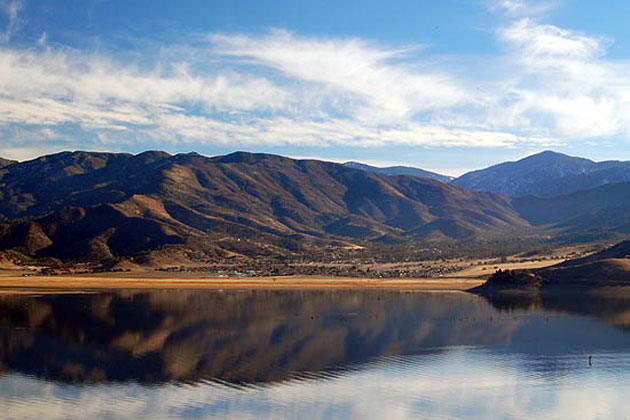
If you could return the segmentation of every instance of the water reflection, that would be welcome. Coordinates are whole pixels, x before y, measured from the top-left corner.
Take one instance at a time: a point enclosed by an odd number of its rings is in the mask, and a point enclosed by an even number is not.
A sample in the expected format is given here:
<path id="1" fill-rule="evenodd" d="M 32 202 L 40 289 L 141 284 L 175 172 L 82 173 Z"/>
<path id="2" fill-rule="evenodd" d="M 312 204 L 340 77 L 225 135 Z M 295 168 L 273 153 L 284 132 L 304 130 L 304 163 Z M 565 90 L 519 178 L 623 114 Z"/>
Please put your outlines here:
<path id="1" fill-rule="evenodd" d="M 355 364 L 380 356 L 414 353 L 421 349 L 474 343 L 479 344 L 501 341 L 512 329 L 510 321 L 480 334 L 472 322 L 486 323 L 487 306 L 482 300 L 456 295 L 430 295 L 378 292 L 269 292 L 265 291 L 245 292 L 144 291 L 85 295 L 4 296 L 0 298 L 0 364 L 2 371 L 12 370 L 53 380 L 71 382 L 134 381 L 151 384 L 169 381 L 193 381 L 209 378 L 232 383 L 281 381 L 298 372 L 317 372 Z"/>
<path id="2" fill-rule="evenodd" d="M 609 409 L 619 410 L 626 401 L 616 395 L 628 390 L 630 337 L 626 332 L 630 322 L 630 301 L 625 299 L 532 296 L 488 299 L 463 293 L 432 294 L 377 291 L 235 291 L 225 292 L 156 290 L 66 295 L 0 296 L 0 398 L 0 408 L 10 405 L 12 412 L 37 416 L 58 411 L 63 418 L 75 409 L 89 405 L 98 414 L 121 415 L 106 403 L 113 400 L 131 407 L 123 415 L 156 415 L 154 403 L 177 416 L 274 415 L 285 417 L 288 412 L 318 417 L 312 410 L 320 410 L 321 417 L 362 415 L 363 407 L 372 407 L 369 416 L 400 410 L 402 415 L 437 413 L 516 416 L 558 406 L 557 394 L 551 402 L 540 393 L 561 390 L 586 398 L 585 385 L 598 388 L 591 397 L 607 399 Z M 588 354 L 594 354 L 594 368 L 587 366 Z M 530 411 L 523 407 L 521 399 L 529 400 Z M 505 411 L 488 412 L 494 405 Z M 513 406 L 500 398 L 512 398 Z"/>
<path id="3" fill-rule="evenodd" d="M 599 319 L 611 325 L 624 329 L 630 329 L 630 297 L 623 295 L 617 297 L 613 296 L 570 294 L 565 295 L 559 294 L 542 294 L 533 293 L 529 294 L 499 294 L 484 297 L 499 311 L 510 311 L 514 310 L 533 311 L 545 310 L 586 316 Z"/>

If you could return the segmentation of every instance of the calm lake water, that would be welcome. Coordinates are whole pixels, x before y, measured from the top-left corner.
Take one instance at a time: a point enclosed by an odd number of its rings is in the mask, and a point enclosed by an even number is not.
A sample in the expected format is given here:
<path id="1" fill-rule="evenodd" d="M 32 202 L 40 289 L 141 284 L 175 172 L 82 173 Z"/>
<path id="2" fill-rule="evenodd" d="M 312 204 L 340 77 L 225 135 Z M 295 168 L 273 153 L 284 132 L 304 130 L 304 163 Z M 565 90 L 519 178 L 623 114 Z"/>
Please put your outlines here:
<path id="1" fill-rule="evenodd" d="M 630 300 L 615 299 L 535 297 L 492 301 L 467 293 L 423 293 L 376 291 L 146 291 L 88 294 L 38 295 L 0 295 L 0 418 L 162 418 L 169 417 L 268 418 L 610 418 L 630 418 Z"/>

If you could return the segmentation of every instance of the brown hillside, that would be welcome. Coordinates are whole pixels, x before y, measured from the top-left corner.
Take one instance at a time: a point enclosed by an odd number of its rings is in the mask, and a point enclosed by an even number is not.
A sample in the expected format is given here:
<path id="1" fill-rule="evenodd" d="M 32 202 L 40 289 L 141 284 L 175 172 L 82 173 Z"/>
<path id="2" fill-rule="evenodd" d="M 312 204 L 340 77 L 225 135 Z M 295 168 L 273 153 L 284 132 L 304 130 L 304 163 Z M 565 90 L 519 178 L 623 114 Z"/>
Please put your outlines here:
<path id="1" fill-rule="evenodd" d="M 483 285 L 476 289 L 481 292 L 493 292 L 517 289 L 532 291 L 536 290 L 551 291 L 580 291 L 600 288 L 608 286 L 630 286 L 630 241 L 625 241 L 598 253 L 582 258 L 567 261 L 548 267 L 536 270 L 524 270 L 498 271 Z"/>
<path id="2" fill-rule="evenodd" d="M 137 155 L 81 152 L 65 152 L 9 166 L 0 171 L 0 217 L 6 220 L 0 228 L 0 249 L 15 249 L 32 256 L 96 259 L 135 255 L 167 246 L 180 245 L 194 252 L 213 254 L 222 250 L 248 254 L 263 254 L 289 252 L 335 243 L 363 243 L 384 237 L 451 240 L 470 237 L 499 235 L 510 229 L 528 228 L 528 223 L 518 216 L 505 197 L 488 193 L 472 192 L 437 181 L 409 176 L 391 176 L 349 168 L 343 165 L 312 160 L 295 160 L 273 155 L 242 153 L 210 158 L 195 154 L 170 155 L 160 152 L 148 152 Z"/>
<path id="3" fill-rule="evenodd" d="M 568 261 L 545 269 L 540 270 L 537 272 L 547 280 L 553 283 L 567 283 L 579 281 L 585 281 L 602 284 L 611 283 L 623 283 L 630 284 L 630 241 L 625 241 L 596 254 L 582 258 Z"/>

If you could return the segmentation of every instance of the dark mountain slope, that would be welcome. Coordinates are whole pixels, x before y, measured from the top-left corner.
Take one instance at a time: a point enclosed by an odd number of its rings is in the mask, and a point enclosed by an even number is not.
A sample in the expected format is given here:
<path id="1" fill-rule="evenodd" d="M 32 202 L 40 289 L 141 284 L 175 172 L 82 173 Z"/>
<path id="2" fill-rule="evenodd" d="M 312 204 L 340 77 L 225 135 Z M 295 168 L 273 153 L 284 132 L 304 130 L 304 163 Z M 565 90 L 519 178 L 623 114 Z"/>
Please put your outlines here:
<path id="1" fill-rule="evenodd" d="M 37 218 L 6 223 L 0 226 L 0 248 L 11 248 L 30 256 L 51 257 L 83 258 L 101 260 L 111 259 L 115 256 L 131 256 L 145 250 L 158 248 L 165 245 L 183 243 L 184 239 L 165 223 L 149 218 L 130 215 L 111 205 L 101 205 L 87 208 L 68 208 Z"/>
<path id="2" fill-rule="evenodd" d="M 95 259 L 132 255 L 178 244 L 193 252 L 210 254 L 224 250 L 247 254 L 276 253 L 327 245 L 336 241 L 349 244 L 374 240 L 382 237 L 451 238 L 494 235 L 515 228 L 525 228 L 529 225 L 517 215 L 506 198 L 488 193 L 475 193 L 433 180 L 404 176 L 391 176 L 349 168 L 339 164 L 310 160 L 294 160 L 273 155 L 238 153 L 212 158 L 194 154 L 170 155 L 159 152 L 148 152 L 139 155 L 76 152 L 56 154 L 9 166 L 0 172 L 0 214 L 6 221 L 0 229 L 0 249 L 19 250 L 27 255 Z"/>
<path id="3" fill-rule="evenodd" d="M 593 188 L 610 183 L 625 182 L 630 181 L 630 162 L 609 161 L 605 162 L 596 162 L 586 159 L 573 157 L 553 152 L 547 151 L 523 159 L 516 162 L 507 162 L 484 169 L 467 173 L 452 182 L 456 185 L 469 189 L 494 192 L 516 197 L 530 195 L 546 197 L 571 193 L 580 190 Z"/>
<path id="4" fill-rule="evenodd" d="M 518 211 L 519 215 L 534 225 L 550 225 L 563 230 L 566 234 L 581 235 L 586 239 L 592 239 L 614 233 L 630 234 L 630 182 L 604 185 L 590 190 L 580 191 L 567 195 L 548 198 L 524 197 L 513 199 L 512 205 Z"/>
<path id="5" fill-rule="evenodd" d="M 358 162 L 347 162 L 343 165 L 353 168 L 390 175 L 404 175 L 415 176 L 423 178 L 434 179 L 443 182 L 450 182 L 454 179 L 452 177 L 425 170 L 419 168 L 403 166 L 381 167 L 376 167 Z"/>
<path id="6" fill-rule="evenodd" d="M 16 163 L 16 161 L 5 159 L 0 157 L 0 168 L 10 165 L 14 163 Z"/>
<path id="7" fill-rule="evenodd" d="M 13 165 L 0 170 L 0 217 L 13 218 L 24 216 L 39 215 L 68 206 L 88 206 L 121 201 L 136 193 L 150 193 L 155 192 L 160 180 L 160 170 L 170 155 L 160 152 L 146 152 L 138 155 L 78 152 L 64 152 Z"/>

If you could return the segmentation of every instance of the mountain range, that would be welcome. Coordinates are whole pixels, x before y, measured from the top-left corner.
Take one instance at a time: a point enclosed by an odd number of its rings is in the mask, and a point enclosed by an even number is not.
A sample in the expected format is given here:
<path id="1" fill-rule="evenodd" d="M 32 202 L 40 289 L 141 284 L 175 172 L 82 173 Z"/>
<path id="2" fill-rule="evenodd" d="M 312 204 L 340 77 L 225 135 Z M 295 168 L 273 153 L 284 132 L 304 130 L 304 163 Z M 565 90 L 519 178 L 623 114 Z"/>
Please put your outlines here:
<path id="1" fill-rule="evenodd" d="M 344 163 L 344 165 L 352 168 L 381 173 L 388 175 L 407 175 L 437 180 L 443 182 L 451 182 L 455 178 L 450 176 L 444 175 L 418 168 L 405 166 L 377 167 L 358 162 L 351 161 Z"/>
<path id="2" fill-rule="evenodd" d="M 177 261 L 216 261 L 231 257 L 254 257 L 300 255 L 307 256 L 315 250 L 362 248 L 376 245 L 424 247 L 431 244 L 497 240 L 508 241 L 530 236 L 567 241 L 578 241 L 630 234 L 630 183 L 607 184 L 554 197 L 514 197 L 488 192 L 469 190 L 454 184 L 412 175 L 389 175 L 373 170 L 317 160 L 296 160 L 275 155 L 238 152 L 223 156 L 207 157 L 194 153 L 173 155 L 163 152 L 146 152 L 139 155 L 84 152 L 63 152 L 24 162 L 7 162 L 0 169 L 0 251 L 11 252 L 30 258 L 51 258 L 76 261 L 110 261 L 122 258 Z M 555 161 L 557 154 L 543 153 L 532 158 Z"/>
<path id="3" fill-rule="evenodd" d="M 528 223 L 519 216 L 505 196 L 470 191 L 431 179 L 408 176 L 393 176 L 355 169 L 340 164 L 311 160 L 294 160 L 275 155 L 238 153 L 211 158 L 192 153 L 173 156 L 162 152 L 146 152 L 138 155 L 82 152 L 64 152 L 0 168 L 0 218 L 5 220 L 0 226 L 0 250 L 14 250 L 29 256 L 69 259 L 101 260 L 134 256 L 147 251 L 158 252 L 166 247 L 201 259 L 240 255 L 274 255 L 328 246 L 351 247 L 370 242 L 407 241 L 411 239 L 430 241 L 502 234 L 507 230 L 527 227 Z"/>
<path id="4" fill-rule="evenodd" d="M 512 205 L 518 212 L 520 216 L 536 226 L 552 226 L 562 231 L 576 241 L 587 241 L 593 239 L 598 239 L 611 233 L 630 234 L 630 182 L 605 184 L 592 189 L 577 191 L 570 194 L 544 198 L 531 196 L 521 197 L 512 199 Z"/>
<path id="5" fill-rule="evenodd" d="M 512 197 L 521 197 L 531 195 L 539 197 L 550 197 L 568 194 L 578 191 L 594 188 L 604 185 L 614 183 L 630 182 L 630 162 L 616 161 L 595 162 L 591 160 L 567 155 L 550 151 L 545 151 L 514 162 L 501 163 L 484 169 L 472 171 L 455 178 L 413 167 L 402 166 L 386 167 L 376 167 L 356 162 L 348 162 L 344 165 L 359 169 L 391 175 L 408 175 L 434 179 L 452 184 L 469 190 L 484 191 L 502 194 Z"/>
<path id="6" fill-rule="evenodd" d="M 611 161 L 597 162 L 582 158 L 573 157 L 550 151 L 539 153 L 514 162 L 506 162 L 484 169 L 467 173 L 453 180 L 453 184 L 467 189 L 499 193 L 514 197 L 533 195 L 541 197 L 550 197 L 592 188 L 611 183 L 630 182 L 630 162 Z"/>

